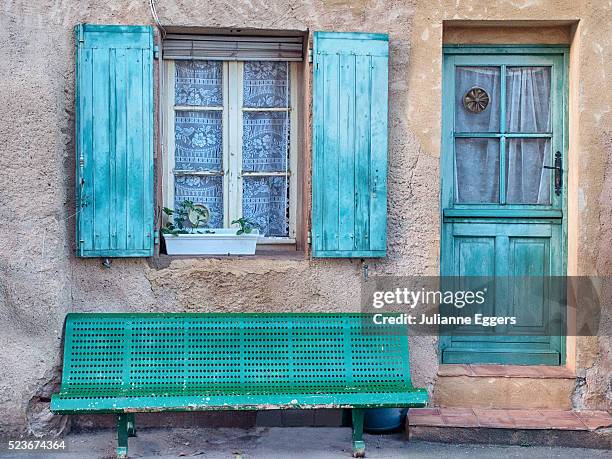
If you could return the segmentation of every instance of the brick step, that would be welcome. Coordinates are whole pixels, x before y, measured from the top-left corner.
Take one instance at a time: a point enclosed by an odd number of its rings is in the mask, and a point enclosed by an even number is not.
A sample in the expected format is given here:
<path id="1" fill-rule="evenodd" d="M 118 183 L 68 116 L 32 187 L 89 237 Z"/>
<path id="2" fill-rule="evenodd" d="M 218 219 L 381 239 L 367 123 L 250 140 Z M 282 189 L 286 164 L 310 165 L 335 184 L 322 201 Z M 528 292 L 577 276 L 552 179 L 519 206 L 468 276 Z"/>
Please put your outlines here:
<path id="1" fill-rule="evenodd" d="M 456 407 L 508 409 L 541 409 L 571 410 L 571 396 L 575 388 L 575 375 L 565 367 L 501 365 L 440 365 L 433 396 L 433 405 L 443 407 Z"/>
<path id="2" fill-rule="evenodd" d="M 407 438 L 428 441 L 463 443 L 476 443 L 522 445 L 541 445 L 612 449 L 612 416 L 606 411 L 533 410 L 515 409 L 444 408 L 410 409 L 406 423 Z"/>

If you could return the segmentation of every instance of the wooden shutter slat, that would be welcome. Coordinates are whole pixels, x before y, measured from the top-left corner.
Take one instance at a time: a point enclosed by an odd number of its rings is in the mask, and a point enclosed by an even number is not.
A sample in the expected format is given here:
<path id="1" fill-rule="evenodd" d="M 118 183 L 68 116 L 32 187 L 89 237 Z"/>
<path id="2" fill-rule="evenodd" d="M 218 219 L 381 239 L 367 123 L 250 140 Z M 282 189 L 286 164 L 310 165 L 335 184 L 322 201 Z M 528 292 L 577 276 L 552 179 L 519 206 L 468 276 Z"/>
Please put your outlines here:
<path id="1" fill-rule="evenodd" d="M 338 213 L 339 209 L 338 190 L 339 171 L 338 167 L 339 133 L 338 125 L 339 109 L 338 101 L 339 71 L 339 59 L 337 55 L 326 55 L 323 62 L 323 71 L 325 82 L 325 88 L 323 104 L 324 110 L 322 124 L 324 133 L 323 170 L 323 181 L 329 184 L 323 202 L 322 216 L 323 244 L 328 247 L 338 247 Z"/>
<path id="2" fill-rule="evenodd" d="M 137 111 L 131 111 L 128 115 L 128 128 L 130 132 L 127 148 L 128 156 L 126 174 L 134 180 L 128 183 L 128 211 L 131 217 L 128 221 L 127 234 L 127 250 L 137 249 L 143 246 L 143 226 L 146 210 L 143 205 L 145 196 L 144 195 L 145 173 L 143 161 L 145 155 L 144 146 L 143 118 L 144 114 Z M 143 58 L 141 50 L 130 50 L 129 54 L 132 61 L 130 68 L 130 77 L 128 81 L 128 105 L 135 106 L 142 106 L 144 101 L 144 79 Z"/>
<path id="3" fill-rule="evenodd" d="M 128 69 L 129 71 L 128 60 L 129 50 L 119 48 L 116 52 L 115 69 L 115 139 L 115 156 L 114 161 L 116 174 L 114 178 L 116 190 L 115 199 L 112 200 L 113 206 L 112 215 L 116 215 L 116 218 L 111 218 L 112 233 L 117 235 L 112 241 L 112 249 L 127 249 L 127 221 L 129 210 L 125 199 L 117 199 L 118 196 L 128 196 L 127 184 L 128 180 L 126 164 L 127 160 L 127 145 L 124 141 L 130 132 L 127 125 L 127 115 L 129 107 L 127 99 L 128 94 L 126 83 L 129 79 Z"/>
<path id="4" fill-rule="evenodd" d="M 93 84 L 91 96 L 93 100 L 93 142 L 90 149 L 86 150 L 85 167 L 93 167 L 92 210 L 92 215 L 94 227 L 94 238 L 93 243 L 94 249 L 110 249 L 110 208 L 109 204 L 110 192 L 110 170 L 111 148 L 109 135 L 114 126 L 110 126 L 110 102 L 109 79 L 110 49 L 96 48 L 93 51 Z M 92 162 L 88 166 L 88 160 Z M 91 154 L 91 158 L 86 157 Z"/>
<path id="5" fill-rule="evenodd" d="M 119 257 L 150 256 L 153 252 L 153 152 L 152 83 L 153 35 L 152 28 L 147 26 L 106 26 L 85 24 L 77 26 L 77 157 L 79 166 L 77 170 L 77 254 L 82 257 Z"/>
<path id="6" fill-rule="evenodd" d="M 339 197 L 338 201 L 339 211 L 339 237 L 338 246 L 339 250 L 353 250 L 355 246 L 354 236 L 355 230 L 355 148 L 354 140 L 355 130 L 355 93 L 355 55 L 339 55 L 340 68 L 339 89 L 339 106 L 344 108 L 340 110 L 339 119 L 339 184 L 338 189 Z"/>
<path id="7" fill-rule="evenodd" d="M 93 195 L 94 167 L 84 167 L 86 145 L 88 149 L 93 143 L 93 99 L 86 96 L 88 89 L 93 87 L 93 49 L 83 49 L 78 52 L 77 85 L 77 107 L 76 124 L 77 146 L 77 178 L 76 182 L 77 192 L 77 213 L 76 217 L 77 227 L 77 254 L 94 250 L 93 203 L 92 199 Z"/>
<path id="8" fill-rule="evenodd" d="M 371 195 L 370 208 L 371 212 L 370 231 L 370 249 L 375 251 L 386 250 L 386 245 L 387 186 L 386 182 L 387 172 L 387 144 L 388 140 L 387 129 L 388 105 L 388 58 L 379 56 L 371 56 L 371 99 L 372 97 L 370 128 L 371 133 L 370 150 L 370 183 Z"/>
<path id="9" fill-rule="evenodd" d="M 361 107 L 370 107 L 370 60 L 370 56 L 356 56 L 356 74 L 355 97 L 356 107 L 360 107 L 356 114 L 355 137 L 355 237 L 355 248 L 359 250 L 369 250 L 370 212 L 370 157 L 369 153 L 370 137 L 370 110 Z"/>
<path id="10" fill-rule="evenodd" d="M 312 215 L 313 257 L 380 257 L 386 255 L 387 189 L 386 185 L 387 163 L 388 36 L 380 34 L 341 33 L 314 32 L 313 159 L 313 210 Z"/>

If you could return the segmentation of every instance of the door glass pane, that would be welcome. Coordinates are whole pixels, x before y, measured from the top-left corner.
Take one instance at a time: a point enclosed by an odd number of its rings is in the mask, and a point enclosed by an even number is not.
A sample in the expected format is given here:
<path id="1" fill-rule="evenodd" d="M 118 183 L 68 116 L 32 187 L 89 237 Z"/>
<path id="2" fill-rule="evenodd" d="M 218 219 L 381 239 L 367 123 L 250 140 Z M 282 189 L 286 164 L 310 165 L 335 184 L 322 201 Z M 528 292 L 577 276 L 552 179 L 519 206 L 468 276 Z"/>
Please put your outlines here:
<path id="1" fill-rule="evenodd" d="M 222 111 L 177 111 L 175 118 L 175 169 L 182 170 L 202 171 L 209 170 L 220 171 L 222 167 L 223 148 L 222 139 Z"/>
<path id="2" fill-rule="evenodd" d="M 456 132 L 500 132 L 500 67 L 456 67 L 455 79 L 456 93 L 455 116 Z"/>
<path id="3" fill-rule="evenodd" d="M 288 177 L 282 176 L 252 177 L 244 177 L 243 200 L 243 216 L 258 224 L 261 235 L 265 236 L 288 237 Z"/>
<path id="4" fill-rule="evenodd" d="M 218 107 L 223 105 L 222 83 L 223 65 L 221 61 L 185 60 L 187 61 L 175 61 L 175 105 L 181 105 Z"/>
<path id="5" fill-rule="evenodd" d="M 550 165 L 550 139 L 526 139 L 508 138 L 506 142 L 506 162 L 505 166 L 507 179 L 506 190 L 506 202 L 510 204 L 550 204 L 550 181 L 553 170 L 543 168 L 544 165 Z"/>
<path id="6" fill-rule="evenodd" d="M 551 82 L 551 67 L 507 67 L 506 72 L 506 127 L 508 132 L 533 133 L 551 132 L 550 110 Z"/>
<path id="7" fill-rule="evenodd" d="M 243 102 L 244 107 L 255 108 L 277 108 L 289 106 L 289 62 L 263 61 L 245 61 L 244 66 Z"/>
<path id="8" fill-rule="evenodd" d="M 455 145 L 456 202 L 461 203 L 497 203 L 499 199 L 499 140 L 483 138 L 457 138 Z"/>
<path id="9" fill-rule="evenodd" d="M 202 204 L 208 207 L 210 211 L 210 218 L 207 227 L 212 228 L 223 228 L 223 183 L 222 176 L 175 176 L 175 210 L 183 200 L 188 200 L 198 204 Z"/>

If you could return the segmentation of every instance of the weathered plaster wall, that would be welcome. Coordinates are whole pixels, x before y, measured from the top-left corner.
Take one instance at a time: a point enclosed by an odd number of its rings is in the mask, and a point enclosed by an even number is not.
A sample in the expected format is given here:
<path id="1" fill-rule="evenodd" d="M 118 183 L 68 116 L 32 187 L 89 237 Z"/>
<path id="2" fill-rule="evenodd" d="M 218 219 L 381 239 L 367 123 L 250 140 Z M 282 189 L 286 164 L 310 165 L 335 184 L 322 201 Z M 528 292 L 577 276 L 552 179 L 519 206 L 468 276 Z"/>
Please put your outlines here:
<path id="1" fill-rule="evenodd" d="M 38 0 L 1 0 L 0 17 L 0 92 L 3 100 L 0 119 L 0 303 L 0 367 L 3 371 L 0 377 L 0 434 L 13 434 L 30 429 L 42 433 L 50 428 L 44 411 L 33 402 L 46 400 L 59 364 L 62 321 L 67 311 L 171 311 L 347 310 L 356 309 L 361 270 L 359 262 L 298 259 L 180 260 L 163 269 L 156 269 L 143 260 L 115 260 L 110 271 L 102 268 L 98 260 L 77 260 L 73 255 L 74 213 L 73 190 L 74 53 L 73 26 L 78 23 L 152 23 L 147 0 Z M 343 0 L 270 0 L 238 1 L 158 0 L 158 12 L 164 24 L 384 32 L 390 33 L 389 256 L 385 261 L 370 264 L 370 274 L 436 274 L 438 269 L 441 44 L 444 20 L 581 20 L 577 32 L 580 39 L 573 70 L 575 76 L 572 151 L 574 169 L 570 256 L 574 274 L 611 274 L 612 200 L 612 93 L 602 87 L 612 73 L 610 5 L 607 1 L 543 0 L 433 0 L 421 1 Z M 575 404 L 603 408 L 609 389 L 610 341 L 603 338 L 577 341 L 577 369 L 585 374 L 585 389 L 576 398 Z M 431 388 L 436 378 L 437 350 L 434 338 L 417 338 L 411 344 L 414 383 Z"/>

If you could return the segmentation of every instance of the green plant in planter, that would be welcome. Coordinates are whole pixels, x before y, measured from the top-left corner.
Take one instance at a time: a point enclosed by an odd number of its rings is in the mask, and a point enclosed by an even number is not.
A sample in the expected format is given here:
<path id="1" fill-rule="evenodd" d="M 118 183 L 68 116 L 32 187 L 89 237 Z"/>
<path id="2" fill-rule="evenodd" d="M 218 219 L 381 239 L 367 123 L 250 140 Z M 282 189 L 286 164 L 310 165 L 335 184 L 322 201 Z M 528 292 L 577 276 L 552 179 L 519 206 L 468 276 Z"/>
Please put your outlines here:
<path id="1" fill-rule="evenodd" d="M 248 219 L 249 218 L 242 217 L 242 218 L 232 221 L 231 224 L 238 224 L 239 228 L 236 233 L 236 235 L 248 234 L 252 232 L 253 229 L 260 228 L 258 224 Z"/>
<path id="2" fill-rule="evenodd" d="M 176 210 L 165 207 L 161 210 L 174 221 L 168 221 L 161 229 L 162 234 L 173 234 L 171 235 L 199 233 L 215 233 L 211 230 L 199 231 L 198 229 L 206 225 L 210 218 L 210 212 L 208 208 L 202 205 L 196 204 L 188 200 L 183 200 L 178 206 Z"/>

